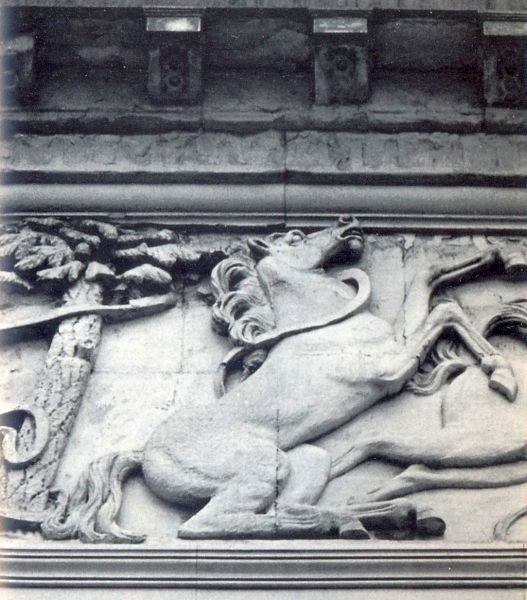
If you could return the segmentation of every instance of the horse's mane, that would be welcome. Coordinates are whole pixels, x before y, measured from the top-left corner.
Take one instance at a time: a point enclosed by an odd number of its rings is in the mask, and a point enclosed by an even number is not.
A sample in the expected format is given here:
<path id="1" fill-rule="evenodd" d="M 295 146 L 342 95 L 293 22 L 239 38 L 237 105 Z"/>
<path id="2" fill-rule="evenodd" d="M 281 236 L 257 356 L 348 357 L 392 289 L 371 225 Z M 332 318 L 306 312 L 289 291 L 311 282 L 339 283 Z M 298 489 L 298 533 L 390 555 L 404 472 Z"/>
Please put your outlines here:
<path id="1" fill-rule="evenodd" d="M 215 299 L 212 311 L 212 318 L 213 328 L 221 335 L 228 336 L 235 345 L 248 345 L 254 342 L 258 336 L 271 330 L 275 327 L 275 323 L 272 308 L 261 287 L 253 261 L 246 257 L 232 257 L 223 260 L 214 268 L 211 274 L 211 285 Z"/>

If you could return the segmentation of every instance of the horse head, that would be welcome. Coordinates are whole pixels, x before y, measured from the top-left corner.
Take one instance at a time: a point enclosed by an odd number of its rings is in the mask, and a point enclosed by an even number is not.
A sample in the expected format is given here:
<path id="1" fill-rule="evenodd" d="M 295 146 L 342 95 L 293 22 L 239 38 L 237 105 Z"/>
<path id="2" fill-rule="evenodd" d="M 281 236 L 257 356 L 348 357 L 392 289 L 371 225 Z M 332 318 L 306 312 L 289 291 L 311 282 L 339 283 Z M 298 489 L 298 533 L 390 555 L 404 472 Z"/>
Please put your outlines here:
<path id="1" fill-rule="evenodd" d="M 291 230 L 286 233 L 273 234 L 266 239 L 254 238 L 248 240 L 248 245 L 253 257 L 257 262 L 267 257 L 271 257 L 285 263 L 298 270 L 311 270 L 321 268 L 332 257 L 341 251 L 348 248 L 353 259 L 359 258 L 362 253 L 364 244 L 362 231 L 358 220 L 352 216 L 339 218 L 335 225 L 307 235 L 298 229 Z"/>

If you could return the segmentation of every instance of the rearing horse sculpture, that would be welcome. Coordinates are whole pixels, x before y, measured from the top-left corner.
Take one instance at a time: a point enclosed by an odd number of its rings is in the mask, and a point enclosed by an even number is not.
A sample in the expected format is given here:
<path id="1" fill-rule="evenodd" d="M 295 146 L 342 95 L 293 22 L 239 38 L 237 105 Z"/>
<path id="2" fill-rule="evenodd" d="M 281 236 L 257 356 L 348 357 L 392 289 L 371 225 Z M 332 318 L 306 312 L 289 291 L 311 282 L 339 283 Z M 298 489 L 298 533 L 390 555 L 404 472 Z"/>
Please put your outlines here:
<path id="1" fill-rule="evenodd" d="M 491 385 L 512 402 L 517 391 L 514 376 L 505 359 L 477 332 L 459 306 L 449 301 L 429 310 L 430 297 L 436 287 L 493 266 L 503 269 L 507 258 L 495 252 L 481 255 L 472 260 L 417 277 L 406 299 L 411 320 L 401 343 L 389 323 L 367 311 L 368 281 L 365 273 L 350 269 L 339 279 L 324 273 L 323 266 L 337 253 L 347 248 L 354 260 L 361 256 L 364 240 L 357 220 L 343 217 L 335 226 L 307 235 L 297 229 L 267 240 L 253 239 L 247 243 L 256 262 L 257 276 L 273 311 L 275 329 L 243 350 L 236 350 L 224 361 L 224 372 L 255 348 L 269 350 L 268 358 L 256 372 L 220 397 L 197 405 L 191 397 L 180 402 L 171 415 L 154 430 L 142 451 L 110 454 L 92 462 L 70 497 L 42 526 L 45 535 L 52 538 L 75 537 L 88 541 L 138 541 L 143 538 L 122 530 L 116 522 L 121 500 L 121 483 L 130 471 L 141 467 L 147 487 L 159 497 L 173 503 L 203 507 L 179 528 L 179 537 L 206 538 L 323 535 L 336 530 L 342 537 L 368 537 L 367 529 L 407 527 L 416 521 L 416 508 L 407 501 L 396 500 L 322 508 L 315 505 L 330 478 L 331 458 L 326 451 L 309 443 L 334 430 L 383 399 L 398 393 L 416 372 L 421 362 L 447 327 L 455 331 L 478 360 Z M 358 291 L 348 284 L 355 281 Z"/>

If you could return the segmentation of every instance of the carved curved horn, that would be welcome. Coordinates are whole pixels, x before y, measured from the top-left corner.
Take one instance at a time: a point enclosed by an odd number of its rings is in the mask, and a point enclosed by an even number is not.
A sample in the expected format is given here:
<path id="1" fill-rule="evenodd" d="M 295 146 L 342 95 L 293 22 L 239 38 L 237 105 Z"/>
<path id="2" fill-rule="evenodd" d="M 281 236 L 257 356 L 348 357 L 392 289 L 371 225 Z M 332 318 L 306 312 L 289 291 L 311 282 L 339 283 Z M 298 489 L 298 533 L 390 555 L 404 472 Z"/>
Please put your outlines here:
<path id="1" fill-rule="evenodd" d="M 17 447 L 17 443 L 18 430 L 14 427 L 10 425 L 4 425 L 0 426 L 1 450 L 3 460 L 13 467 L 23 467 L 40 456 L 46 447 L 49 439 L 49 422 L 47 416 L 42 409 L 38 407 L 17 406 L 0 413 L 0 417 L 4 417 L 8 416 L 12 419 L 18 417 L 18 412 L 22 418 L 29 416 L 32 418 L 35 424 L 35 436 L 31 447 L 21 452 Z"/>

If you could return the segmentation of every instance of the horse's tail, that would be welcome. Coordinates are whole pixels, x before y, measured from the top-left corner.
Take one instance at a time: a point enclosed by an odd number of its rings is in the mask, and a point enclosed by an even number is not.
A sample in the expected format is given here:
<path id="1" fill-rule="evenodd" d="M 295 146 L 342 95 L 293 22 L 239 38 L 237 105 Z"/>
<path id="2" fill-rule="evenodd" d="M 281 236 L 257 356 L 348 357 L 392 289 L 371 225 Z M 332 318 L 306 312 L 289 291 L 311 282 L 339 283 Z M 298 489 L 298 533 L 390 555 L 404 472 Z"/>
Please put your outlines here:
<path id="1" fill-rule="evenodd" d="M 518 299 L 504 304 L 498 313 L 493 316 L 487 324 L 484 331 L 484 336 L 487 337 L 496 333 L 518 336 L 527 342 L 527 299 Z"/>
<path id="2" fill-rule="evenodd" d="M 465 370 L 472 362 L 470 358 L 462 355 L 458 352 L 457 346 L 446 340 L 440 342 L 431 353 L 430 358 L 431 368 L 425 371 L 420 369 L 407 384 L 406 389 L 418 395 L 429 395 L 434 393 L 445 383 Z M 498 312 L 494 314 L 485 327 L 483 332 L 484 338 L 496 334 L 519 336 L 527 343 L 527 300 L 519 299 L 502 305 Z"/>
<path id="3" fill-rule="evenodd" d="M 118 452 L 103 456 L 91 463 L 79 479 L 71 495 L 58 496 L 56 509 L 41 523 L 41 531 L 46 538 L 55 539 L 79 538 L 81 541 L 105 543 L 113 542 L 134 543 L 144 541 L 144 536 L 134 534 L 120 528 L 116 521 L 122 498 L 122 484 L 131 473 L 141 468 L 143 457 L 143 451 Z"/>
<path id="4" fill-rule="evenodd" d="M 445 341 L 439 343 L 432 352 L 430 357 L 432 368 L 426 371 L 420 369 L 407 384 L 406 389 L 418 395 L 430 395 L 436 392 L 446 382 L 462 372 L 471 364 L 471 360 L 459 354 L 455 345 L 450 342 Z"/>

